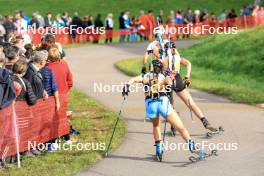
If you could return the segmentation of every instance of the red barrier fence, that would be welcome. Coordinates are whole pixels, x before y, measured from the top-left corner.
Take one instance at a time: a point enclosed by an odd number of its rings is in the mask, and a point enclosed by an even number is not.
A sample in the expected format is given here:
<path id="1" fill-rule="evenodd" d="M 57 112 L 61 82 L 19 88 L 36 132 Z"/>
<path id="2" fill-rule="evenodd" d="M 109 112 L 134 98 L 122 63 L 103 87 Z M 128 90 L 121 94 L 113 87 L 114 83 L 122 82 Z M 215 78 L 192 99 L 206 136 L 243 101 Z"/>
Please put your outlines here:
<path id="1" fill-rule="evenodd" d="M 107 30 L 105 34 L 78 34 L 78 30 L 75 39 L 72 39 L 70 34 L 67 34 L 70 31 L 63 28 L 55 28 L 56 30 L 56 41 L 60 42 L 63 45 L 67 45 L 72 43 L 73 42 L 77 43 L 84 42 L 90 42 L 96 40 L 108 38 L 113 38 L 123 36 L 121 35 L 135 34 L 135 33 L 143 35 L 149 39 L 153 39 L 153 28 L 150 28 L 146 30 L 112 30 Z M 209 20 L 205 21 L 202 23 L 193 24 L 193 28 L 199 27 L 203 25 L 207 25 L 214 28 L 221 27 L 236 27 L 239 29 L 245 29 L 255 27 L 264 24 L 264 14 L 260 14 L 262 15 L 254 16 L 241 16 L 236 18 L 219 21 L 220 20 Z M 42 35 L 45 35 L 43 34 L 37 33 L 33 34 L 32 32 L 29 32 L 32 38 L 33 44 L 36 44 L 34 45 L 40 44 Z M 185 24 L 165 24 L 164 27 L 168 26 L 169 27 L 184 27 L 187 25 Z M 182 31 L 177 31 L 177 33 L 170 36 L 175 40 L 180 36 L 182 36 Z M 62 31 L 67 32 L 66 34 L 62 32 Z M 91 29 L 90 32 L 92 31 Z M 189 34 L 192 35 L 194 34 Z"/>
<path id="2" fill-rule="evenodd" d="M 67 96 L 61 96 L 60 99 L 61 103 L 61 107 L 59 111 L 55 112 L 55 102 L 54 97 L 50 97 L 46 100 L 38 100 L 37 104 L 32 106 L 28 106 L 26 102 L 22 101 L 15 102 L 14 104 L 4 109 L 0 110 L 0 154 L 1 158 L 8 156 L 15 155 L 17 152 L 17 146 L 20 152 L 27 151 L 29 144 L 40 144 L 64 135 L 69 133 L 69 123 L 66 115 L 67 101 Z M 16 140 L 16 134 L 15 127 L 17 127 L 18 146 Z"/>

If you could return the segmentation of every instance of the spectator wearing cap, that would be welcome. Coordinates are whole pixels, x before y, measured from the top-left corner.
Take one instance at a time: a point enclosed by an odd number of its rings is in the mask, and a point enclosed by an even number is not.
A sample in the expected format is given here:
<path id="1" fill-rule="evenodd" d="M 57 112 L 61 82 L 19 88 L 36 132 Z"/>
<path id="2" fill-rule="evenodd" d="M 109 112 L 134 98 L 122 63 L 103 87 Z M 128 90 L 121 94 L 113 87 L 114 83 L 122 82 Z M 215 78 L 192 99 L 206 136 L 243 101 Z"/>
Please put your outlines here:
<path id="1" fill-rule="evenodd" d="M 32 63 L 30 63 L 26 73 L 24 77 L 26 79 L 30 82 L 33 89 L 34 94 L 36 95 L 37 99 L 48 98 L 48 95 L 44 88 L 43 82 L 43 78 L 40 72 L 40 69 L 44 67 L 46 65 L 47 57 L 47 53 L 43 51 L 35 51 L 35 52 L 32 57 Z"/>
<path id="2" fill-rule="evenodd" d="M 19 48 L 17 46 L 11 45 L 9 47 L 8 45 L 5 49 L 4 47 L 4 51 L 5 55 L 7 58 L 8 59 L 6 65 L 5 63 L 5 68 L 11 71 L 12 73 L 13 66 L 15 62 L 19 60 Z"/>

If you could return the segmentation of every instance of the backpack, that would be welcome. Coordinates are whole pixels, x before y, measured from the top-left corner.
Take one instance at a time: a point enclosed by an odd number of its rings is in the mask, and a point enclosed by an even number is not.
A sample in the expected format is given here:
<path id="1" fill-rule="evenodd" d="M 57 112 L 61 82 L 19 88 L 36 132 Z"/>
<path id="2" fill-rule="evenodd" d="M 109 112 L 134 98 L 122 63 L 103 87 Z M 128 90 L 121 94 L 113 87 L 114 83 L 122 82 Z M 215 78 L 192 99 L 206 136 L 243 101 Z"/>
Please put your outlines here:
<path id="1" fill-rule="evenodd" d="M 13 100 L 15 100 L 16 96 L 15 89 L 13 82 L 11 78 L 11 73 L 6 69 L 4 69 L 0 68 L 0 109 L 2 109 L 12 104 Z"/>

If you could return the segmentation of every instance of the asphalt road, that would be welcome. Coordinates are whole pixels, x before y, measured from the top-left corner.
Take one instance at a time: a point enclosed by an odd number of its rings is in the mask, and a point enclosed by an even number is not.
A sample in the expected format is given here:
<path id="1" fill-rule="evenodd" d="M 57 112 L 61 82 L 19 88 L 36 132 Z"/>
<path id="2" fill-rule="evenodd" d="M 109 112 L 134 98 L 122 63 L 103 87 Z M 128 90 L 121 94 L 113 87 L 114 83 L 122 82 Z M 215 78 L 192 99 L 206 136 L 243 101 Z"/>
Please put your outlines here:
<path id="1" fill-rule="evenodd" d="M 177 98 L 176 109 L 179 112 L 183 122 L 196 142 L 202 142 L 214 144 L 224 145 L 226 150 L 219 151 L 219 156 L 209 158 L 204 161 L 192 164 L 188 160 L 190 153 L 186 150 L 169 150 L 165 152 L 162 164 L 154 160 L 153 156 L 155 149 L 152 134 L 152 125 L 148 122 L 144 122 L 145 114 L 144 100 L 142 92 L 130 94 L 126 102 L 123 116 L 126 120 L 127 124 L 127 134 L 125 139 L 118 149 L 111 153 L 109 157 L 102 160 L 93 166 L 82 171 L 77 175 L 98 176 L 149 176 L 173 175 L 182 176 L 210 175 L 219 176 L 260 176 L 264 175 L 264 113 L 263 109 L 247 105 L 234 103 L 222 97 L 195 90 L 190 90 L 194 98 L 208 119 L 215 125 L 222 125 L 225 130 L 224 134 L 210 139 L 205 138 L 206 131 L 199 120 L 195 119 L 194 124 L 190 118 L 189 111 L 185 105 Z M 104 85 L 108 84 L 113 85 L 119 84 L 130 79 L 114 68 L 114 63 L 119 60 L 138 56 L 142 56 L 147 44 L 115 44 L 111 45 L 95 45 L 87 47 L 73 48 L 67 49 L 67 57 L 74 75 L 74 83 L 77 88 L 95 98 L 109 108 L 117 112 L 122 98 L 120 94 L 116 92 L 108 93 L 100 93 L 94 90 L 95 83 Z M 184 143 L 179 135 L 176 137 L 166 136 L 166 140 L 173 148 L 173 144 Z M 193 41 L 182 41 L 177 43 L 177 47 L 185 47 L 191 45 Z M 237 146 L 238 150 L 231 150 L 233 146 Z"/>

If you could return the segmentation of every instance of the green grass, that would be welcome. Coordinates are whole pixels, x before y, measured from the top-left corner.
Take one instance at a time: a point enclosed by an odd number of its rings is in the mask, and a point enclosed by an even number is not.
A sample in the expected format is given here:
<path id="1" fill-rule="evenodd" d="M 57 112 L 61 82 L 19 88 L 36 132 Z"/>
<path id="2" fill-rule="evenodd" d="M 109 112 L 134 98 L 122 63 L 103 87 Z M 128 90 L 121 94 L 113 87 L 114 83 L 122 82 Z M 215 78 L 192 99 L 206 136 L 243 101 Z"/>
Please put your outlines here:
<path id="1" fill-rule="evenodd" d="M 22 166 L 19 170 L 16 166 L 9 169 L 0 169 L 0 175 L 3 176 L 11 175 L 18 176 L 27 176 L 31 175 L 38 176 L 57 176 L 74 175 L 82 169 L 89 166 L 102 158 L 104 152 L 100 150 L 92 151 L 80 151 L 74 150 L 72 151 L 60 151 L 48 154 L 44 156 L 32 158 L 27 158 L 22 161 Z M 79 142 L 84 143 L 107 143 L 110 137 L 114 123 L 116 119 L 116 113 L 110 111 L 106 109 L 100 104 L 93 99 L 75 89 L 73 89 L 70 94 L 69 109 L 73 110 L 75 114 L 71 121 L 71 122 L 76 129 L 80 130 L 81 134 L 80 136 L 73 136 L 79 139 Z M 112 149 L 118 146 L 122 140 L 125 134 L 125 124 L 124 120 L 121 120 L 118 126 L 113 142 Z"/>
<path id="2" fill-rule="evenodd" d="M 199 43 L 188 48 L 180 49 L 181 55 L 192 62 L 192 74 L 191 78 L 192 82 L 192 87 L 218 94 L 223 95 L 237 102 L 253 104 L 264 103 L 264 52 L 263 48 L 264 44 L 264 27 L 259 27 L 257 28 L 239 32 L 237 35 L 215 35 L 203 40 Z M 133 59 L 123 60 L 118 62 L 114 65 L 126 74 L 132 76 L 140 74 L 142 58 L 131 58 Z"/>
<path id="3" fill-rule="evenodd" d="M 97 13 L 101 13 L 105 17 L 107 13 L 114 13 L 116 27 L 118 23 L 117 19 L 121 11 L 128 10 L 131 12 L 131 16 L 134 15 L 139 15 L 139 11 L 142 9 L 146 11 L 151 9 L 157 14 L 160 9 L 164 9 L 164 15 L 167 16 L 170 10 L 175 10 L 180 9 L 185 10 L 190 7 L 194 9 L 202 9 L 207 8 L 211 12 L 215 12 L 218 16 L 222 10 L 225 9 L 235 8 L 238 14 L 240 8 L 245 4 L 249 3 L 253 3 L 253 0 L 224 0 L 220 1 L 210 0 L 184 0 L 186 1 L 178 0 L 157 0 L 153 1 L 149 0 L 98 0 L 58 0 L 43 0 L 39 1 L 35 0 L 0 0 L 0 14 L 4 15 L 9 14 L 13 14 L 15 10 L 19 9 L 23 9 L 27 15 L 31 16 L 33 12 L 38 11 L 43 15 L 47 12 L 51 12 L 54 14 L 62 13 L 64 11 L 68 11 L 71 15 L 77 10 L 81 16 L 87 15 L 91 15 L 95 16 Z"/>

